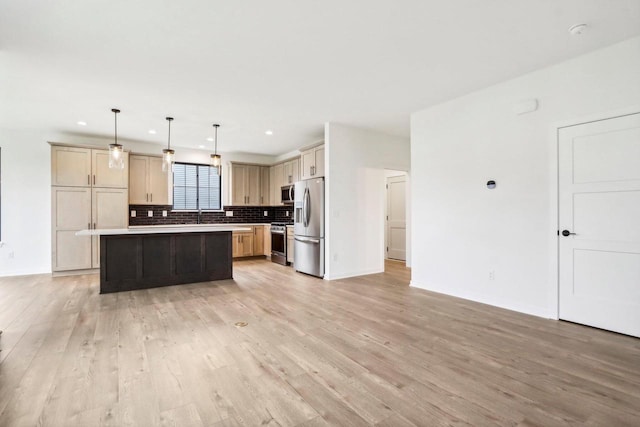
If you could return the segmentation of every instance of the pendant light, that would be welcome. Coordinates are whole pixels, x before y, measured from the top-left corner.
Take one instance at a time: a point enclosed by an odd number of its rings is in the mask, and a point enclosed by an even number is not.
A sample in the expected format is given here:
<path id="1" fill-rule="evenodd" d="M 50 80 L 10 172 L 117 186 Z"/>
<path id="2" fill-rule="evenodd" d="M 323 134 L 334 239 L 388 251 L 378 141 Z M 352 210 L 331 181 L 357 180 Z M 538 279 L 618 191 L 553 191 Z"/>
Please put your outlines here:
<path id="1" fill-rule="evenodd" d="M 171 123 L 174 119 L 171 117 L 165 117 L 169 124 L 168 133 L 168 144 L 167 148 L 162 150 L 163 154 L 162 171 L 166 173 L 166 172 L 171 170 L 175 152 L 174 150 L 170 148 L 171 128 Z"/>
<path id="2" fill-rule="evenodd" d="M 115 108 L 110 110 L 114 113 L 115 123 L 115 138 L 114 143 L 109 145 L 109 169 L 124 169 L 123 146 L 120 144 L 118 144 L 117 135 L 117 114 L 120 113 L 120 110 Z"/>
<path id="3" fill-rule="evenodd" d="M 214 154 L 211 154 L 210 162 L 211 166 L 215 167 L 218 171 L 218 175 L 220 175 L 221 157 L 217 152 L 217 142 L 218 128 L 221 126 L 218 124 L 213 124 L 213 126 L 215 130 L 215 143 Z"/>

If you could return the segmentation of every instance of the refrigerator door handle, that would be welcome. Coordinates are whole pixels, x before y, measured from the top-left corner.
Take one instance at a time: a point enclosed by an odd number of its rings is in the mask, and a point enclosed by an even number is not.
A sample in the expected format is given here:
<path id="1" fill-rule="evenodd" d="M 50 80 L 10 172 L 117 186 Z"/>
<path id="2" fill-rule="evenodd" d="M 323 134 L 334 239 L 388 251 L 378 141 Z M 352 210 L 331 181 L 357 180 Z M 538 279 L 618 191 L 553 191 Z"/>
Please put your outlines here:
<path id="1" fill-rule="evenodd" d="M 304 201 L 304 216 L 305 214 L 304 226 L 307 227 L 309 226 L 310 218 L 310 195 L 309 188 L 305 188 Z"/>
<path id="2" fill-rule="evenodd" d="M 319 244 L 320 242 L 320 240 L 318 239 L 306 238 L 299 237 L 295 237 L 295 240 L 301 242 Z"/>
<path id="3" fill-rule="evenodd" d="M 293 202 L 294 201 L 294 197 L 293 193 L 294 189 L 294 187 L 293 185 L 289 187 L 289 201 Z"/>

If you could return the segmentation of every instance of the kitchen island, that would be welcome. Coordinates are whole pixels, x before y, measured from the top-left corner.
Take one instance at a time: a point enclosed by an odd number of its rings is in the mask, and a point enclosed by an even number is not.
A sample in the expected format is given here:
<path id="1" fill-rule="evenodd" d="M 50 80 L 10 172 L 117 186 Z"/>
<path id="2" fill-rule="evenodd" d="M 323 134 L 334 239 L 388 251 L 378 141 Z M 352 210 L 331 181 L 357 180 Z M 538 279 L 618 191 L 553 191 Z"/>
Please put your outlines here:
<path id="1" fill-rule="evenodd" d="M 232 232 L 249 230 L 244 227 L 221 225 L 178 225 L 176 226 L 158 226 L 132 227 L 124 229 L 102 229 L 82 230 L 75 234 L 79 236 L 100 236 L 100 294 L 182 284 L 227 279 L 232 279 Z"/>

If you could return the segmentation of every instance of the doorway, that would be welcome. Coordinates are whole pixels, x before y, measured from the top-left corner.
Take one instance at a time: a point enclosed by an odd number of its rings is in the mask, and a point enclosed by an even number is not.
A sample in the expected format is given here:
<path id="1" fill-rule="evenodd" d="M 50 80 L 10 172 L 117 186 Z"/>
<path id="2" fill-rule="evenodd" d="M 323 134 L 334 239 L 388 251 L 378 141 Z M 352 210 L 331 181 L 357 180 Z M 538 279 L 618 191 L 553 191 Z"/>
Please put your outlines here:
<path id="1" fill-rule="evenodd" d="M 561 319 L 640 337 L 640 113 L 561 128 L 558 133 L 559 184 L 559 315 Z"/>
<path id="2" fill-rule="evenodd" d="M 407 258 L 407 173 L 402 171 L 386 170 L 386 201 L 385 224 L 385 259 L 405 262 Z"/>

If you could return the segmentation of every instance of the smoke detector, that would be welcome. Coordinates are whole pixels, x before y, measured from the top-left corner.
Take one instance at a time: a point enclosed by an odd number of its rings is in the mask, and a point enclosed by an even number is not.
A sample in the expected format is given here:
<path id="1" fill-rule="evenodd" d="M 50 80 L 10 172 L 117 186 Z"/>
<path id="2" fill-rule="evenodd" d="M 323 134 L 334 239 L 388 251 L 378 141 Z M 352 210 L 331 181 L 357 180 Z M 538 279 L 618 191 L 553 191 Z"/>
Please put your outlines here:
<path id="1" fill-rule="evenodd" d="M 579 35 L 586 31 L 587 25 L 582 23 L 583 24 L 576 24 L 571 26 L 568 30 L 570 34 L 574 36 Z"/>

